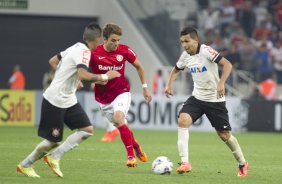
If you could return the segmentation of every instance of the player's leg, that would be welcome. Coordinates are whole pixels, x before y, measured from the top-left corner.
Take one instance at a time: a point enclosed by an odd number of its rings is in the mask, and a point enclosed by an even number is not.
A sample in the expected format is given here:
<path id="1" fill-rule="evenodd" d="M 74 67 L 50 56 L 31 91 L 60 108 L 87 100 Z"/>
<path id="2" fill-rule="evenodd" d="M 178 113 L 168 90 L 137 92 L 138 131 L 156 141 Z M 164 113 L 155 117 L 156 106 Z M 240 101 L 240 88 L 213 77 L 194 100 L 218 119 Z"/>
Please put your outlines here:
<path id="1" fill-rule="evenodd" d="M 44 158 L 45 161 L 51 169 L 57 176 L 62 177 L 63 177 L 63 173 L 61 172 L 60 165 L 60 160 L 63 155 L 76 147 L 80 145 L 79 144 L 91 136 L 92 136 L 92 126 L 90 126 L 88 127 L 82 128 L 78 131 L 74 133 L 67 137 L 67 139 L 58 147 L 51 153 L 49 155 L 45 155 Z"/>
<path id="2" fill-rule="evenodd" d="M 125 116 L 123 112 L 119 111 L 115 111 L 113 117 L 113 121 L 118 129 L 119 130 L 121 139 L 126 149 L 127 153 L 127 159 L 128 157 L 127 166 L 129 167 L 133 167 L 137 166 L 137 162 L 135 158 L 133 146 L 132 141 L 133 143 L 132 135 L 131 131 L 128 126 L 125 122 Z"/>
<path id="3" fill-rule="evenodd" d="M 137 166 L 137 162 L 135 158 L 134 150 L 133 145 L 133 138 L 132 133 L 127 124 L 126 120 L 127 112 L 128 112 L 131 101 L 131 95 L 128 91 L 117 96 L 113 102 L 108 106 L 112 107 L 106 113 L 109 120 L 111 120 L 118 129 L 119 130 L 121 139 L 126 149 L 127 153 L 127 160 L 128 158 L 126 165 L 129 167 L 133 167 Z M 103 106 L 101 108 L 103 111 Z"/>
<path id="4" fill-rule="evenodd" d="M 17 166 L 17 171 L 24 174 L 25 175 L 31 177 L 39 177 L 38 173 L 37 175 L 36 173 L 32 167 L 32 164 L 43 157 L 46 154 L 53 148 L 57 146 L 59 144 L 52 142 L 51 142 L 45 139 L 37 145 L 35 149 L 33 150 L 31 154 L 30 154 L 18 165 Z"/>
<path id="5" fill-rule="evenodd" d="M 216 130 L 219 137 L 224 141 L 231 151 L 233 155 L 237 161 L 239 165 L 238 174 L 238 176 L 247 176 L 248 163 L 245 159 L 243 153 L 239 144 L 236 138 L 230 133 L 231 129 L 231 125 L 230 127 L 228 112 L 226 108 L 225 102 L 217 102 L 215 103 L 206 103 L 206 112 L 205 112 L 207 117 L 210 121 L 212 125 Z"/>
<path id="6" fill-rule="evenodd" d="M 102 113 L 103 115 L 103 119 L 106 125 L 106 133 L 104 135 L 101 140 L 103 142 L 113 142 L 119 134 L 119 130 L 114 126 L 112 122 L 110 122 L 106 116 L 105 117 L 104 113 Z"/>
<path id="7" fill-rule="evenodd" d="M 192 168 L 190 163 L 189 160 L 189 129 L 188 129 L 192 123 L 192 119 L 190 115 L 186 113 L 180 113 L 179 117 L 178 118 L 178 137 L 177 144 L 179 155 L 181 159 L 181 163 L 179 167 L 178 167 L 176 171 L 181 174 L 182 173 L 191 171 Z"/>
<path id="8" fill-rule="evenodd" d="M 46 154 L 53 148 L 57 146 L 59 144 L 57 143 L 51 142 L 45 139 L 41 142 L 40 142 L 32 152 L 32 153 L 25 158 L 21 163 L 21 166 L 25 167 L 29 167 L 30 166 L 35 162 L 40 159 Z"/>
<path id="9" fill-rule="evenodd" d="M 134 136 L 133 130 L 132 132 L 131 130 L 132 139 L 132 143 L 136 157 L 141 161 L 143 162 L 147 162 L 148 160 L 147 154 L 144 152 L 142 148 L 137 141 Z"/>
<path id="10" fill-rule="evenodd" d="M 93 127 L 91 126 L 87 126 L 89 127 L 80 128 L 79 131 L 74 132 L 73 134 L 69 135 L 65 141 L 51 153 L 50 156 L 54 159 L 61 159 L 61 158 L 64 154 L 78 146 L 79 146 L 80 143 L 87 139 L 94 134 L 91 132 L 93 131 Z"/>
<path id="11" fill-rule="evenodd" d="M 60 169 L 60 160 L 63 155 L 78 146 L 82 142 L 89 138 L 93 133 L 93 127 L 90 122 L 90 121 L 85 112 L 82 108 L 79 103 L 67 109 L 67 111 L 65 114 L 64 120 L 67 126 L 73 130 L 78 129 L 79 130 L 73 133 L 74 134 L 69 135 L 65 141 L 53 151 L 49 154 L 44 157 L 45 161 L 55 174 L 60 177 L 63 177 L 63 174 Z"/>
<path id="12" fill-rule="evenodd" d="M 50 135 L 46 132 L 51 132 L 52 127 L 60 127 L 55 123 L 48 123 L 51 122 L 59 122 L 58 119 L 58 114 L 60 114 L 60 109 L 58 112 L 58 109 L 52 105 L 46 100 L 43 98 L 42 104 L 41 107 L 41 115 L 40 124 L 38 130 L 38 135 L 44 138 L 44 140 L 38 144 L 31 154 L 28 155 L 17 167 L 17 171 L 22 173 L 27 176 L 32 177 L 38 177 L 40 176 L 36 173 L 32 167 L 33 163 L 40 159 L 49 152 L 49 151 L 57 146 L 59 141 L 52 140 L 52 135 Z M 58 137 L 59 140 L 62 137 Z M 52 116 L 49 115 L 52 114 Z"/>
<path id="13" fill-rule="evenodd" d="M 147 162 L 148 160 L 147 154 L 143 151 L 142 147 L 141 147 L 136 139 L 135 140 L 134 134 L 132 130 L 129 131 L 131 131 L 132 139 L 132 145 L 134 149 L 135 154 L 139 160 L 143 162 Z M 127 124 L 127 120 L 125 118 L 125 124 Z"/>
<path id="14" fill-rule="evenodd" d="M 188 99 L 184 104 L 181 110 L 180 111 L 178 118 L 178 139 L 177 143 L 180 159 L 181 157 L 181 163 L 179 167 L 178 167 L 176 171 L 181 174 L 182 173 L 188 172 L 192 170 L 192 167 L 189 161 L 189 129 L 188 129 L 194 121 L 195 121 L 202 116 L 204 112 L 201 109 L 199 101 L 194 97 L 192 96 L 188 98 Z"/>
<path id="15" fill-rule="evenodd" d="M 247 176 L 247 173 L 249 165 L 245 158 L 241 148 L 238 142 L 236 137 L 231 134 L 230 131 L 217 131 L 217 133 L 222 140 L 224 141 L 231 151 L 234 157 L 238 163 L 239 165 L 237 173 L 238 176 Z"/>

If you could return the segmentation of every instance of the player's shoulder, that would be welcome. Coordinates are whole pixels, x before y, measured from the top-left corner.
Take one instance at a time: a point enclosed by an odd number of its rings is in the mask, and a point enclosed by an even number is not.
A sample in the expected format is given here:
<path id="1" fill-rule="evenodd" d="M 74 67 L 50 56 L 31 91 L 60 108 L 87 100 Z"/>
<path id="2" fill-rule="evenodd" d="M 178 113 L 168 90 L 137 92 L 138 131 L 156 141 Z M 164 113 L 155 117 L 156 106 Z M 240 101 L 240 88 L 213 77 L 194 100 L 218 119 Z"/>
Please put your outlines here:
<path id="1" fill-rule="evenodd" d="M 132 55 L 136 56 L 136 54 L 134 50 L 132 49 L 127 45 L 123 44 L 119 44 L 119 46 L 117 50 L 118 53 L 122 55 Z"/>
<path id="2" fill-rule="evenodd" d="M 75 54 L 82 55 L 80 54 L 86 55 L 90 55 L 91 53 L 91 51 L 86 44 L 81 42 L 78 42 L 72 46 L 72 50 L 71 48 L 73 54 Z"/>
<path id="3" fill-rule="evenodd" d="M 120 52 L 126 52 L 130 49 L 133 50 L 127 45 L 123 44 L 119 44 L 118 49 Z"/>
<path id="4" fill-rule="evenodd" d="M 87 52 L 91 50 L 87 47 L 88 46 L 83 43 L 79 42 L 76 43 L 65 50 L 72 50 L 72 52 L 77 53 L 87 51 Z"/>
<path id="5" fill-rule="evenodd" d="M 88 49 L 88 47 L 86 43 L 80 42 L 78 42 L 74 44 L 73 47 L 79 49 Z"/>
<path id="6" fill-rule="evenodd" d="M 119 44 L 119 48 L 121 49 L 125 49 L 129 48 L 129 46 L 124 44 Z"/>
<path id="7" fill-rule="evenodd" d="M 200 52 L 199 53 L 203 55 L 211 55 L 209 54 L 213 55 L 217 55 L 219 53 L 210 46 L 205 44 L 201 44 L 200 48 Z"/>
<path id="8" fill-rule="evenodd" d="M 207 50 L 212 47 L 210 47 L 210 46 L 205 44 L 201 44 L 200 47 L 200 52 L 203 51 Z"/>
<path id="9" fill-rule="evenodd" d="M 214 52 L 214 49 L 210 46 L 205 44 L 201 44 L 200 47 L 200 52 L 204 52 L 213 50 Z"/>
<path id="10" fill-rule="evenodd" d="M 80 50 L 82 50 L 80 45 L 79 42 L 76 43 L 68 47 L 64 50 L 60 52 L 61 56 L 63 57 L 67 55 L 70 55 L 76 53 Z"/>

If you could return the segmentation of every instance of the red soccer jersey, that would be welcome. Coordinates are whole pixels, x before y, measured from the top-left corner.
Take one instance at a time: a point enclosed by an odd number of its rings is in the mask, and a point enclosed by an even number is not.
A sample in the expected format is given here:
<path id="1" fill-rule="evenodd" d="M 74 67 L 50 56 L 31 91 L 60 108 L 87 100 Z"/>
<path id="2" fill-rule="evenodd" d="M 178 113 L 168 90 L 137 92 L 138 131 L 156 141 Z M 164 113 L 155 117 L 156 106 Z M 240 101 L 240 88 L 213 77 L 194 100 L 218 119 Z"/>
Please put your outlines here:
<path id="1" fill-rule="evenodd" d="M 126 61 L 133 63 L 136 59 L 136 55 L 134 51 L 125 45 L 119 44 L 118 48 L 112 52 L 108 52 L 104 49 L 103 45 L 99 45 L 96 49 L 92 51 L 90 65 L 89 63 L 89 68 L 91 68 L 92 72 L 96 74 L 104 74 L 110 70 L 115 70 L 119 72 L 121 76 L 112 80 L 108 81 L 107 85 L 103 85 L 95 84 L 95 98 L 99 103 L 106 104 L 110 103 L 119 95 L 125 92 L 130 92 L 130 86 L 124 74 Z"/>

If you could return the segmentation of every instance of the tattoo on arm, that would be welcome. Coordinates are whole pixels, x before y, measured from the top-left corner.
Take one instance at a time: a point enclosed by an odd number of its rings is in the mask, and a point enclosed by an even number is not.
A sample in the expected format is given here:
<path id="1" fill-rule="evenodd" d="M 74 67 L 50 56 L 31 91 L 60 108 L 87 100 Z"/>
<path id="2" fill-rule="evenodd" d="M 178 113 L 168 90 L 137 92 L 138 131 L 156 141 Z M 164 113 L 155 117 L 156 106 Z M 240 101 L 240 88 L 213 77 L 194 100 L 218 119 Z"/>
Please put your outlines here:
<path id="1" fill-rule="evenodd" d="M 94 74 L 92 77 L 91 81 L 93 82 L 97 82 L 99 79 L 99 75 Z"/>

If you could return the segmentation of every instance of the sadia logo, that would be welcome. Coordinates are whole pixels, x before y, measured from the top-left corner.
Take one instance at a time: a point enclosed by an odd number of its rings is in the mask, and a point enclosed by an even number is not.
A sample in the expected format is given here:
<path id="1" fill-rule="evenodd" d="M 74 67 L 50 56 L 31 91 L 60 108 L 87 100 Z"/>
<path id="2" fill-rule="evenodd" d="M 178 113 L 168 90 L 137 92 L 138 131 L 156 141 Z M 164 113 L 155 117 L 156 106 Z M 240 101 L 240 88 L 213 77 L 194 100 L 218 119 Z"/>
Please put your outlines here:
<path id="1" fill-rule="evenodd" d="M 4 91 L 0 91 L 0 125 L 33 125 L 34 123 L 34 92 L 28 92 L 10 91 L 6 90 Z"/>
<path id="2" fill-rule="evenodd" d="M 202 67 L 193 67 L 189 68 L 190 72 L 193 73 L 200 73 L 208 71 L 206 70 L 208 69 L 204 66 Z"/>

